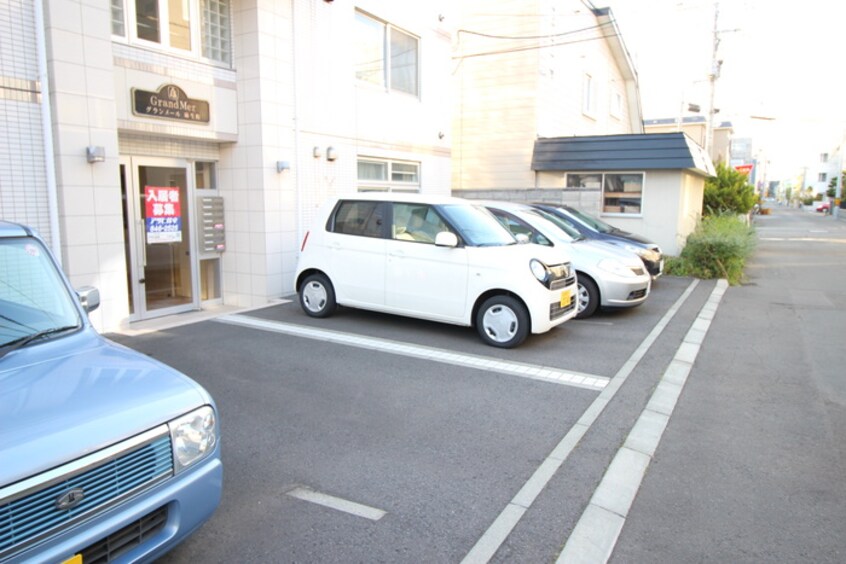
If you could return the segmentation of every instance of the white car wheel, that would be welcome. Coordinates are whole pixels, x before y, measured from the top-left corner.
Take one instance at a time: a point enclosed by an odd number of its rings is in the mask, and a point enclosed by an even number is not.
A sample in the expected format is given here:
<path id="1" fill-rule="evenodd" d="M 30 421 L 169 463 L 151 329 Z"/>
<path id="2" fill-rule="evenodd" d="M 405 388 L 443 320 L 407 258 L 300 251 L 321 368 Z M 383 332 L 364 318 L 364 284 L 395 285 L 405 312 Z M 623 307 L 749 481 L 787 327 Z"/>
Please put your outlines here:
<path id="1" fill-rule="evenodd" d="M 484 341 L 490 345 L 503 348 L 512 348 L 523 342 L 529 333 L 529 316 L 524 306 L 517 300 L 508 296 L 495 296 L 485 301 L 479 310 L 477 317 L 477 331 Z"/>

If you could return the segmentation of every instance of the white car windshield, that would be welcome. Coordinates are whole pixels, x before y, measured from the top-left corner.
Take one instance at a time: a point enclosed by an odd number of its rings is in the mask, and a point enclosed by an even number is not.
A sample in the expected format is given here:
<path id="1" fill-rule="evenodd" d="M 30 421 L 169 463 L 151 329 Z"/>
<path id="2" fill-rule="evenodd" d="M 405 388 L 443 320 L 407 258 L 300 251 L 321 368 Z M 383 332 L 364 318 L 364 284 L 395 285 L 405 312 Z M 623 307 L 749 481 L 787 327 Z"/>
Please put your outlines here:
<path id="1" fill-rule="evenodd" d="M 71 296 L 48 253 L 41 243 L 33 238 L 22 237 L 18 238 L 0 238 L 0 356 L 36 340 L 81 327 L 80 316 Z"/>
<path id="2" fill-rule="evenodd" d="M 579 232 L 565 221 L 561 220 L 557 215 L 538 209 L 533 209 L 531 212 L 543 218 L 552 223 L 572 240 L 583 240 L 584 238 Z"/>
<path id="3" fill-rule="evenodd" d="M 459 232 L 467 244 L 471 246 L 500 246 L 517 244 L 516 240 L 510 232 L 500 224 L 494 216 L 482 207 L 474 205 L 462 205 L 451 204 L 438 207 Z"/>

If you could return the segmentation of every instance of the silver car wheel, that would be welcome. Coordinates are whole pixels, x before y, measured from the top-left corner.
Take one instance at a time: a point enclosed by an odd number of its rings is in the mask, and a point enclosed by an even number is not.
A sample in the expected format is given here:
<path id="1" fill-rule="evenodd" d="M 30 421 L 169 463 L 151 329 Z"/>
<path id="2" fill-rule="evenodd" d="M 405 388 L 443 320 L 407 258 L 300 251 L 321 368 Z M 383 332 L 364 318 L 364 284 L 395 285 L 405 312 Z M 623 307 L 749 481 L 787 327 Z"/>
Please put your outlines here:
<path id="1" fill-rule="evenodd" d="M 517 333 L 519 329 L 519 320 L 517 315 L 511 308 L 498 304 L 487 309 L 483 316 L 482 322 L 484 330 L 491 340 L 501 344 L 510 341 Z"/>
<path id="2" fill-rule="evenodd" d="M 302 299 L 305 306 L 310 312 L 319 313 L 326 307 L 327 301 L 327 292 L 324 285 L 316 281 L 311 281 L 304 287 Z"/>
<path id="3" fill-rule="evenodd" d="M 578 284 L 578 313 L 581 313 L 589 306 L 591 298 L 590 294 L 584 284 Z"/>

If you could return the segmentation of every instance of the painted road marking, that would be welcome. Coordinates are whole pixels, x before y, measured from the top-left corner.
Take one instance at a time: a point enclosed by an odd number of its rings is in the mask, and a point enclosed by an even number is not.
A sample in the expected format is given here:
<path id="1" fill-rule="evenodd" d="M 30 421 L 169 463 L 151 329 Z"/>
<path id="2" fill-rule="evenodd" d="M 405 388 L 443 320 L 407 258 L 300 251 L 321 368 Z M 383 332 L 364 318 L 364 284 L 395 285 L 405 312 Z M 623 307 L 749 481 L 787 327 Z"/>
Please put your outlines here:
<path id="1" fill-rule="evenodd" d="M 778 242 L 816 242 L 829 243 L 846 244 L 846 239 L 826 238 L 800 237 L 781 238 L 775 237 L 760 237 L 759 241 Z"/>
<path id="2" fill-rule="evenodd" d="M 695 289 L 700 281 L 694 280 L 642 342 L 605 388 L 535 472 L 464 558 L 462 562 L 466 564 L 485 563 L 491 559 L 532 504 L 617 392 L 649 349 L 654 343 Z"/>
<path id="3" fill-rule="evenodd" d="M 238 314 L 219 316 L 215 321 L 301 337 L 421 359 L 458 366 L 477 369 L 597 391 L 603 390 L 608 384 L 609 378 L 601 376 L 571 371 L 567 371 L 545 366 L 494 359 L 447 350 L 378 338 L 261 319 Z"/>
<path id="4" fill-rule="evenodd" d="M 558 559 L 556 564 L 605 563 L 610 559 L 630 509 L 679 398 L 721 300 L 728 286 L 726 280 L 720 280 L 692 326 L 638 420 L 610 465 L 591 499 L 588 506 L 575 527 Z"/>
<path id="5" fill-rule="evenodd" d="M 337 497 L 326 494 L 304 487 L 298 487 L 285 494 L 291 497 L 346 513 L 373 521 L 377 521 L 387 514 L 385 511 Z"/>

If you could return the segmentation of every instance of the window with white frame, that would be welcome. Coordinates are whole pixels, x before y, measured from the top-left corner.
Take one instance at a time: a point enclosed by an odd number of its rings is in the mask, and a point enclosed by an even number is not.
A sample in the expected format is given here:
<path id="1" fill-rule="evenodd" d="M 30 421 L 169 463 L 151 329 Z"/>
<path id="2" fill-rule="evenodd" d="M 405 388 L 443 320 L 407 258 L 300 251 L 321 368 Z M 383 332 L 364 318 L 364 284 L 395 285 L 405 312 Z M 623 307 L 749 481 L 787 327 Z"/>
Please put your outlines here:
<path id="1" fill-rule="evenodd" d="M 627 214 L 640 215 L 642 211 L 642 201 L 645 175 L 641 172 L 626 172 L 624 173 L 607 173 L 567 174 L 566 183 L 567 188 L 584 189 L 593 189 L 602 188 L 602 213 Z"/>
<path id="2" fill-rule="evenodd" d="M 827 173 L 823 172 L 822 172 L 818 174 L 818 180 L 819 182 L 823 182 L 827 181 Z"/>
<path id="3" fill-rule="evenodd" d="M 610 90 L 611 94 L 610 103 L 610 113 L 612 117 L 619 118 L 622 116 L 623 110 L 623 97 L 619 89 L 616 81 L 612 81 Z"/>
<path id="4" fill-rule="evenodd" d="M 360 157 L 357 164 L 358 191 L 395 191 L 418 192 L 420 188 L 420 163 L 408 161 L 398 161 L 364 157 Z"/>
<path id="5" fill-rule="evenodd" d="M 419 96 L 419 39 L 387 23 L 372 17 L 362 12 L 356 12 L 355 35 L 355 72 L 358 80 L 371 83 L 392 91 L 404 92 L 415 96 Z"/>
<path id="6" fill-rule="evenodd" d="M 146 45 L 155 45 L 165 50 L 193 54 L 226 64 L 231 64 L 231 19 L 230 14 L 231 0 L 111 0 L 112 35 L 124 38 L 130 42 Z"/>

